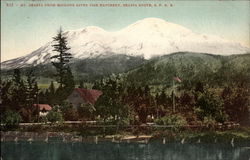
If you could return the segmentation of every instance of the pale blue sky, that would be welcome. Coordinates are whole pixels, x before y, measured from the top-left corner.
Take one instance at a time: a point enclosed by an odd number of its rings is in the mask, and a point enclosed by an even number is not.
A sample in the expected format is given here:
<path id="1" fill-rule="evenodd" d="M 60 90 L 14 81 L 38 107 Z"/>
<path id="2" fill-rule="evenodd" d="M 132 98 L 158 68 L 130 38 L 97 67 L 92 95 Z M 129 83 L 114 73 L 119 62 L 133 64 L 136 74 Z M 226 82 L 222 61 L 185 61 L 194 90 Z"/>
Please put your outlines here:
<path id="1" fill-rule="evenodd" d="M 98 26 L 108 31 L 115 31 L 120 29 L 143 18 L 152 17 L 160 18 L 170 22 L 182 25 L 198 33 L 214 34 L 227 39 L 239 42 L 245 46 L 250 47 L 249 37 L 250 31 L 250 1 L 164 1 L 156 1 L 157 4 L 173 4 L 173 7 L 157 7 L 153 8 L 145 7 L 132 7 L 128 8 L 122 7 L 21 7 L 15 6 L 24 3 L 27 5 L 31 3 L 59 3 L 58 1 L 43 1 L 33 2 L 25 1 L 15 2 L 13 7 L 6 7 L 6 2 L 11 3 L 11 1 L 2 1 L 1 6 L 1 61 L 3 61 L 25 55 L 38 48 L 52 39 L 59 27 L 62 26 L 64 30 L 83 28 L 87 26 Z M 127 1 L 119 3 L 152 3 L 147 1 L 143 2 L 135 1 L 136 2 Z M 90 3 L 90 1 L 69 1 L 72 3 Z M 105 3 L 101 1 L 91 2 L 94 3 Z M 108 3 L 118 3 L 118 2 L 111 1 Z M 60 3 L 68 3 L 70 2 L 62 1 Z"/>

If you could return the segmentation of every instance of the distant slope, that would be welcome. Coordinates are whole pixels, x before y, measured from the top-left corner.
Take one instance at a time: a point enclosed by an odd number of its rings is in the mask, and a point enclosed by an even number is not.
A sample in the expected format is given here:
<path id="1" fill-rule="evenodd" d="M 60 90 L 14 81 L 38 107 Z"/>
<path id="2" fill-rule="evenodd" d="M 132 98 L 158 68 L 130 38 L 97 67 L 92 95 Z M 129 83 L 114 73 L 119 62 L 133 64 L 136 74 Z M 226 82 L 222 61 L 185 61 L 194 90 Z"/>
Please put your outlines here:
<path id="1" fill-rule="evenodd" d="M 140 57 L 135 57 L 124 55 L 114 55 L 107 57 L 99 58 L 83 59 L 85 60 L 74 59 L 70 64 L 70 66 L 74 75 L 76 81 L 80 80 L 89 81 L 93 81 L 99 78 L 113 74 L 122 73 L 135 68 L 147 61 L 144 58 Z M 35 66 L 33 67 L 29 67 L 21 68 L 21 72 L 25 73 L 30 70 L 33 70 L 35 74 L 36 75 L 40 77 L 47 78 L 52 78 L 52 80 L 55 73 L 56 73 L 55 69 L 52 65 L 51 63 L 48 64 Z M 13 69 L 8 69 L 10 70 L 2 70 L 2 75 L 4 76 L 8 76 L 13 74 Z"/>
<path id="2" fill-rule="evenodd" d="M 201 53 L 183 52 L 179 52 L 147 60 L 141 57 L 136 57 L 124 55 L 115 55 L 104 58 L 95 58 L 80 60 L 75 60 L 69 65 L 72 69 L 76 82 L 80 80 L 91 82 L 111 74 L 124 73 L 126 76 L 128 82 L 132 82 L 137 84 L 160 85 L 164 85 L 171 88 L 173 76 L 178 76 L 183 81 L 181 85 L 189 87 L 200 81 L 208 84 L 217 85 L 221 85 L 226 84 L 223 82 L 231 82 L 248 81 L 250 85 L 250 54 L 234 55 L 228 56 L 214 55 Z M 29 70 L 34 70 L 35 74 L 41 77 L 41 79 L 45 78 L 53 79 L 53 75 L 55 74 L 55 68 L 50 64 L 45 65 L 40 65 L 33 67 L 29 67 L 20 69 L 25 72 Z M 5 70 L 1 72 L 4 77 L 12 74 L 14 70 Z"/>
<path id="3" fill-rule="evenodd" d="M 135 57 L 124 55 L 114 55 L 109 57 L 100 59 L 96 58 L 81 60 L 79 60 L 71 64 L 72 69 L 75 76 L 80 78 L 81 79 L 95 80 L 95 78 L 106 76 L 112 74 L 122 73 L 135 68 L 147 61 L 144 58 L 140 57 Z"/>
<path id="4" fill-rule="evenodd" d="M 127 72 L 127 77 L 128 81 L 140 84 L 146 84 L 153 85 L 164 84 L 168 86 L 172 86 L 172 80 L 174 76 L 179 76 L 182 80 L 184 85 L 191 85 L 191 83 L 200 81 L 206 83 L 213 83 L 219 85 L 226 81 L 231 81 L 236 79 L 239 75 L 238 79 L 245 78 L 249 78 L 250 83 L 250 54 L 239 55 L 225 56 L 198 53 L 182 52 L 172 54 L 153 59 L 133 70 Z"/>

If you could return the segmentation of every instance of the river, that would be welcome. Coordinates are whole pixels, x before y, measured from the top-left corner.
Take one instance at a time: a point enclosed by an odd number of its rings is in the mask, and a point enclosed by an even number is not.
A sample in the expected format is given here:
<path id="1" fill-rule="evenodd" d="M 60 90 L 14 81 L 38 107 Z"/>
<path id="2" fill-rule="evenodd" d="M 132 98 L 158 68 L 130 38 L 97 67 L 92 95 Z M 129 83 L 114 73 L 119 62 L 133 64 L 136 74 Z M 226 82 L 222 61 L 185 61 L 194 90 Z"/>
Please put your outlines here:
<path id="1" fill-rule="evenodd" d="M 123 143 L 101 142 L 97 144 L 93 143 L 81 142 L 71 142 L 65 143 L 61 141 L 40 142 L 36 141 L 30 143 L 26 141 L 18 142 L 8 141 L 10 142 L 1 142 L 1 152 L 3 160 L 250 160 L 250 147 L 242 146 L 233 146 L 229 144 L 221 144 L 217 143 L 205 144 L 204 143 L 194 144 L 168 143 L 164 144 L 159 141 L 154 141 L 147 144 L 137 143 Z"/>

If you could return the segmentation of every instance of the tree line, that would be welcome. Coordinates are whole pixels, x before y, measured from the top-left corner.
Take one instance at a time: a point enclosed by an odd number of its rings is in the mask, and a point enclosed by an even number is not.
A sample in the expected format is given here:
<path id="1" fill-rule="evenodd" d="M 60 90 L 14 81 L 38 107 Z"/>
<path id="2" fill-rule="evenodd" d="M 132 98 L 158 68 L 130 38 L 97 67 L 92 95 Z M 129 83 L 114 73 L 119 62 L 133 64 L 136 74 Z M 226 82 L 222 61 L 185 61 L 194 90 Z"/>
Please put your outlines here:
<path id="1" fill-rule="evenodd" d="M 2 81 L 1 79 L 1 101 L 2 99 L 1 108 L 1 123 L 7 121 L 13 123 L 21 121 L 26 122 L 37 122 L 39 117 L 38 116 L 39 109 L 32 104 L 46 103 L 47 104 L 61 104 L 67 97 L 71 93 L 75 86 L 74 82 L 74 78 L 69 65 L 68 65 L 72 56 L 68 51 L 70 49 L 67 45 L 67 38 L 63 33 L 61 27 L 60 29 L 55 37 L 53 37 L 53 42 L 52 46 L 55 54 L 51 58 L 51 62 L 57 71 L 54 75 L 55 80 L 59 83 L 59 87 L 55 88 L 52 81 L 49 89 L 44 92 L 38 89 L 37 78 L 32 70 L 28 71 L 27 75 L 22 75 L 19 69 L 15 69 L 12 77 L 10 80 Z"/>
<path id="2" fill-rule="evenodd" d="M 116 121 L 118 116 L 122 120 L 132 123 L 142 123 L 151 122 L 157 119 L 165 118 L 174 115 L 181 117 L 189 124 L 194 124 L 203 123 L 207 121 L 215 123 L 223 123 L 228 121 L 232 121 L 236 123 L 245 124 L 249 125 L 250 121 L 249 104 L 249 98 L 250 92 L 246 83 L 234 83 L 234 85 L 227 85 L 221 88 L 210 86 L 201 82 L 195 83 L 192 88 L 187 90 L 180 85 L 177 89 L 178 94 L 173 94 L 173 92 L 168 93 L 169 88 L 164 88 L 156 93 L 152 93 L 154 86 L 143 85 L 127 84 L 126 77 L 119 75 L 115 76 L 112 76 L 103 80 L 96 82 L 93 88 L 98 89 L 103 91 L 103 95 L 98 99 L 95 105 L 96 109 L 96 114 L 102 116 L 104 120 L 109 119 L 106 117 L 111 117 Z M 175 97 L 176 112 L 173 111 L 173 96 Z"/>

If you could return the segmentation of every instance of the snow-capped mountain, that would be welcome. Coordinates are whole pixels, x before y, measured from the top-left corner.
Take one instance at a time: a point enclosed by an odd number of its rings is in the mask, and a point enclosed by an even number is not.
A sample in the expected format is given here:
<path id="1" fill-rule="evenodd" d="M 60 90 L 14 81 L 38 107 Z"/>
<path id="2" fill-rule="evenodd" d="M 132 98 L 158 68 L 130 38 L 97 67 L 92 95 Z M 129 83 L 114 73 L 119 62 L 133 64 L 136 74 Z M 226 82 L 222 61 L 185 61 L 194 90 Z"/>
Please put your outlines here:
<path id="1" fill-rule="evenodd" d="M 141 56 L 148 60 L 152 57 L 159 56 L 176 52 L 184 51 L 206 53 L 225 55 L 238 54 L 249 52 L 249 48 L 244 47 L 237 43 L 226 40 L 216 36 L 196 33 L 182 26 L 168 22 L 164 20 L 156 18 L 146 18 L 128 26 L 125 28 L 115 32 L 108 32 L 98 27 L 92 26 L 81 29 L 65 31 L 64 33 L 67 38 L 69 47 L 71 48 L 70 52 L 72 53 L 73 57 L 78 59 L 95 58 L 100 58 L 118 54 L 125 54 L 131 56 Z M 7 69 L 21 67 L 34 66 L 40 64 L 45 64 L 50 62 L 50 57 L 56 53 L 52 51 L 54 49 L 52 48 L 53 40 L 38 49 L 27 55 L 22 57 L 6 61 L 1 63 L 2 69 Z"/>

